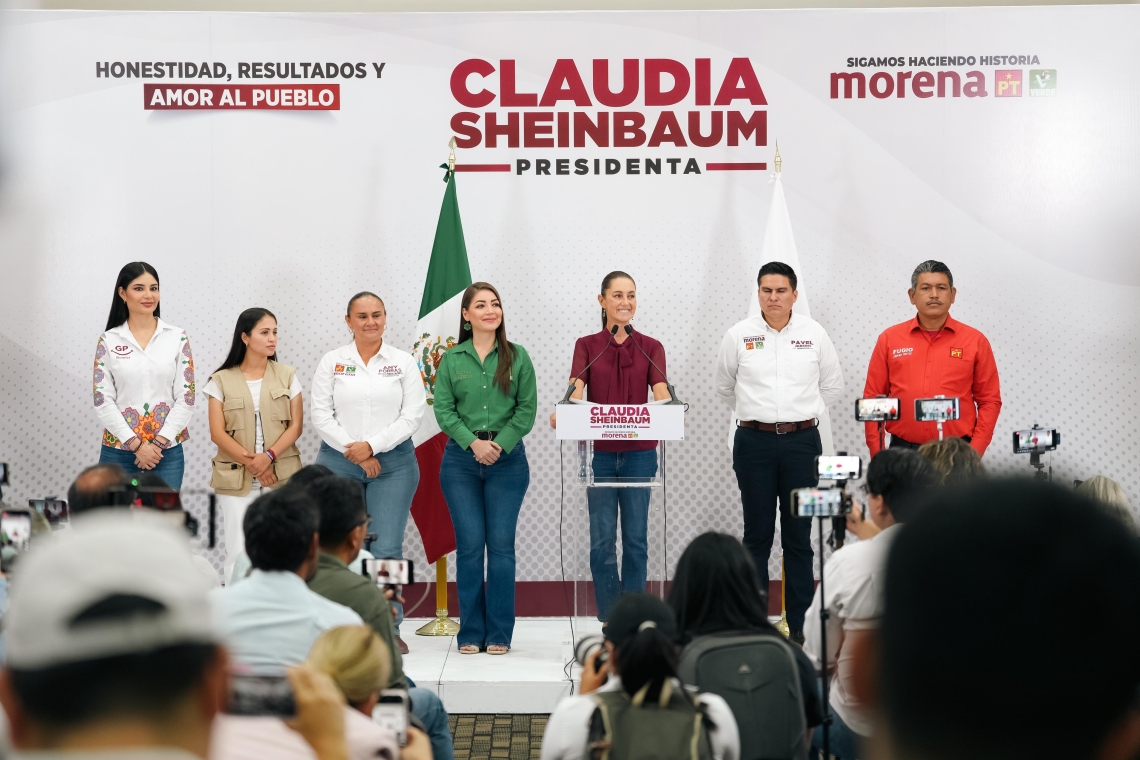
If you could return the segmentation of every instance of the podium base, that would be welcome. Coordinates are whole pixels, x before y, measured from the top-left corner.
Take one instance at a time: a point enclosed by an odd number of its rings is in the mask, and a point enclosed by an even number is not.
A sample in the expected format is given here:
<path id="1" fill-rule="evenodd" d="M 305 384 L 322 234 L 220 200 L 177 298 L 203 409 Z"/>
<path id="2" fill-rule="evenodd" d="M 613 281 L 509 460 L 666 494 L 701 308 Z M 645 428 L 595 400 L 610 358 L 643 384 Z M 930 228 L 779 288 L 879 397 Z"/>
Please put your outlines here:
<path id="1" fill-rule="evenodd" d="M 416 630 L 416 635 L 425 636 L 449 636 L 453 637 L 457 635 L 460 628 L 459 624 L 451 620 L 448 616 L 448 611 L 444 609 L 442 610 L 437 610 L 437 617 L 420 628 Z"/>

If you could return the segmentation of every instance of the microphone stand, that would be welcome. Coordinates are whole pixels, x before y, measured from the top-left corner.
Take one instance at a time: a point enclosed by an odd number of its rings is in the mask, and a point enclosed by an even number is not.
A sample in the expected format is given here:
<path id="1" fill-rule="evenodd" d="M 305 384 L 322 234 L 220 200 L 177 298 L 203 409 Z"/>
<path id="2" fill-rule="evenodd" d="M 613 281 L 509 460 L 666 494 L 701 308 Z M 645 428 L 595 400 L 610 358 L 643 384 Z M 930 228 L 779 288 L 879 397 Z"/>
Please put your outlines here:
<path id="1" fill-rule="evenodd" d="M 610 331 L 610 337 L 602 351 L 597 354 L 570 383 L 563 397 L 559 403 L 562 404 L 569 403 L 571 395 L 575 392 L 577 382 L 611 345 L 618 330 L 618 325 L 614 325 Z"/>
<path id="2" fill-rule="evenodd" d="M 624 328 L 625 333 L 628 335 L 635 346 L 649 362 L 653 368 L 657 370 L 665 379 L 665 383 L 671 400 L 666 405 L 682 405 L 687 406 L 683 401 L 679 400 L 676 393 L 673 385 L 669 383 L 666 373 L 660 369 L 634 338 L 632 326 L 627 324 Z M 615 324 L 614 331 L 618 328 Z"/>

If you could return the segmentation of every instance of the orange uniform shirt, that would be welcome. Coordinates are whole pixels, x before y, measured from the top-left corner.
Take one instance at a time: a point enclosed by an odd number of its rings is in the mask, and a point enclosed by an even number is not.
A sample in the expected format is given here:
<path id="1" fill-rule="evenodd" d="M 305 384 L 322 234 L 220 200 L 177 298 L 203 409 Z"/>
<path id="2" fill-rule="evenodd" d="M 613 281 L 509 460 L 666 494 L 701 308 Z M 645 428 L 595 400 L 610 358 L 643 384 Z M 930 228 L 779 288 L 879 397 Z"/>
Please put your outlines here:
<path id="1" fill-rule="evenodd" d="M 933 422 L 916 423 L 914 416 L 914 399 L 940 395 L 960 398 L 960 420 L 943 423 L 944 436 L 971 436 L 971 446 L 982 456 L 992 439 L 1001 406 L 998 372 L 990 343 L 981 332 L 948 316 L 943 328 L 933 339 L 921 328 L 917 317 L 889 328 L 878 337 L 869 365 L 863 397 L 870 398 L 880 395 L 900 398 L 900 420 L 885 423 L 887 432 L 913 443 L 920 444 L 937 439 L 937 424 Z M 866 441 L 872 456 L 880 450 L 877 423 L 865 423 Z"/>

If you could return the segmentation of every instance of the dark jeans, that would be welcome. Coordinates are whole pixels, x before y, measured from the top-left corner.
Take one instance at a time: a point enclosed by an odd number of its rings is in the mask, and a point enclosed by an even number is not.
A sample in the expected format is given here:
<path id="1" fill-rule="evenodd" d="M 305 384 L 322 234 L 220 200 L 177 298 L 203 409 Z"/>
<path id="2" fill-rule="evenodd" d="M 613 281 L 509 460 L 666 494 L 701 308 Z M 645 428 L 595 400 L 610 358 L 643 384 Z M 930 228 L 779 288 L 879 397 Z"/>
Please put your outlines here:
<path id="1" fill-rule="evenodd" d="M 461 624 L 457 639 L 457 646 L 511 646 L 515 618 L 516 526 L 522 502 L 529 484 L 529 467 L 524 444 L 520 441 L 509 454 L 503 450 L 493 466 L 477 463 L 472 453 L 450 440 L 446 445 L 440 469 L 440 482 L 455 530 L 457 545 L 456 568 Z M 484 570 L 486 566 L 486 585 L 484 589 Z"/>
<path id="2" fill-rule="evenodd" d="M 587 489 L 590 520 L 590 563 L 599 620 L 606 621 L 611 607 L 621 593 L 645 590 L 647 575 L 648 545 L 647 541 L 648 513 L 651 491 L 647 488 L 593 488 Z M 592 465 L 596 483 L 611 479 L 651 479 L 657 474 L 657 449 L 639 451 L 617 452 L 594 452 Z M 616 551 L 616 541 L 619 512 L 622 538 L 622 553 L 621 574 L 619 579 Z"/>
<path id="3" fill-rule="evenodd" d="M 163 451 L 161 461 L 149 472 L 160 477 L 171 489 L 180 490 L 182 485 L 184 473 L 184 453 L 181 443 Z M 117 464 L 122 467 L 128 476 L 136 476 L 144 471 L 135 465 L 135 452 L 108 446 L 101 446 L 99 462 Z"/>
<path id="4" fill-rule="evenodd" d="M 823 451 L 817 426 L 788 434 L 779 434 L 739 427 L 734 437 L 733 464 L 741 494 L 744 523 L 743 544 L 752 556 L 764 591 L 769 589 L 768 563 L 774 539 L 776 510 L 778 502 L 786 576 L 784 580 L 788 623 L 792 631 L 802 631 L 806 612 L 814 595 L 813 552 L 809 541 L 813 520 L 793 516 L 790 494 L 793 489 L 817 486 L 818 480 L 814 459 Z"/>

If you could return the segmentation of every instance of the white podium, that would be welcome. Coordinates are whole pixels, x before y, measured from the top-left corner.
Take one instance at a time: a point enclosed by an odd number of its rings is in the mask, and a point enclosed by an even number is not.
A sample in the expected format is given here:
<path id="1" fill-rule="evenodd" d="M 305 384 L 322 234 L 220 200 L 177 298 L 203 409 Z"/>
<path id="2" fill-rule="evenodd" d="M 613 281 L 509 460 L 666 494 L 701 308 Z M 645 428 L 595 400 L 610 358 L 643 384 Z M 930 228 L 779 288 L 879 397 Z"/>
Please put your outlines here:
<path id="1" fill-rule="evenodd" d="M 564 489 L 560 536 L 563 553 L 563 576 L 572 591 L 571 614 L 572 640 L 598 627 L 590 555 L 596 541 L 613 541 L 591 531 L 596 519 L 615 520 L 622 526 L 629 520 L 646 520 L 646 591 L 664 598 L 668 567 L 675 564 L 680 550 L 670 550 L 668 540 L 666 441 L 684 441 L 686 405 L 657 402 L 637 405 L 602 404 L 577 401 L 556 405 L 557 417 L 556 435 L 562 454 L 562 480 L 569 488 Z M 610 442 L 655 441 L 655 457 L 658 464 L 652 477 L 622 477 L 596 476 L 594 471 L 595 443 Z M 615 508 L 612 499 L 624 504 L 635 488 L 648 490 L 648 513 L 643 515 L 590 515 L 593 509 L 611 510 Z M 616 547 L 624 584 L 624 542 L 619 533 Z M 576 442 L 576 457 L 567 457 L 563 444 L 567 441 Z M 610 489 L 622 489 L 620 495 L 608 498 L 603 495 Z"/>
<path id="2" fill-rule="evenodd" d="M 653 403 L 637 405 L 623 405 L 576 402 L 557 405 L 557 440 L 578 440 L 578 455 L 576 483 L 581 486 L 632 487 L 661 487 L 664 477 L 663 441 L 684 440 L 685 405 Z M 592 464 L 595 441 L 657 441 L 659 467 L 654 478 L 595 478 Z"/>

